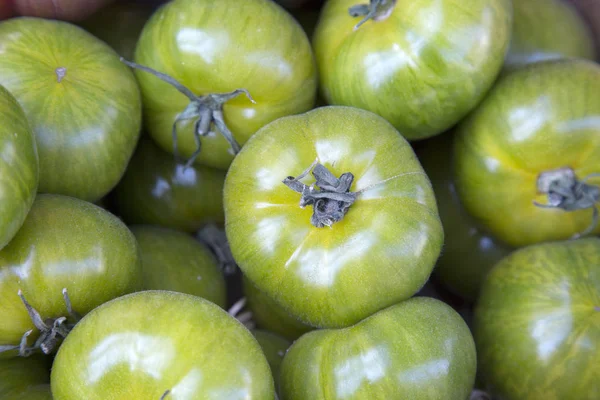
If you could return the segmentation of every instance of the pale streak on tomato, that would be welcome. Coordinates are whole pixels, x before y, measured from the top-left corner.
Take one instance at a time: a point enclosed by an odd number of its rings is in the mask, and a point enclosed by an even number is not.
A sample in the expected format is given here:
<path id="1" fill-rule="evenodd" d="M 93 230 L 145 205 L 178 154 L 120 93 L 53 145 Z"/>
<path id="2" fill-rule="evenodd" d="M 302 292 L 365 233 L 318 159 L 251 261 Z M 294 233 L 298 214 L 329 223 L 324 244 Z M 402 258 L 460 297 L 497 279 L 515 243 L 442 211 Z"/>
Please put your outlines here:
<path id="1" fill-rule="evenodd" d="M 600 238 L 592 238 L 573 241 L 549 243 L 531 246 L 517 251 L 500 262 L 490 273 L 485 281 L 475 313 L 474 326 L 481 375 L 486 384 L 495 389 L 491 394 L 503 398 L 518 400 L 556 400 L 563 399 L 596 400 L 600 392 L 600 365 L 597 360 L 600 353 L 600 315 L 594 308 L 600 304 Z"/>
<path id="2" fill-rule="evenodd" d="M 354 28 L 360 19 L 349 16 L 348 8 L 367 1 L 358 0 L 329 0 L 325 5 L 315 32 L 313 42 L 320 75 L 321 91 L 328 103 L 353 106 L 372 111 L 385 118 L 410 140 L 421 139 L 438 134 L 450 128 L 478 104 L 493 83 L 502 66 L 510 40 L 512 7 L 510 0 L 469 0 L 468 4 L 463 0 L 398 0 L 390 16 L 381 21 L 369 21 L 356 30 Z"/>
<path id="3" fill-rule="evenodd" d="M 193 0 L 176 0 L 164 6 L 154 14 L 144 29 L 136 50 L 135 61 L 171 76 L 197 94 L 226 93 L 238 89 L 247 89 L 257 103 L 253 105 L 246 97 L 241 96 L 224 104 L 225 121 L 238 143 L 243 145 L 259 128 L 280 117 L 307 111 L 314 105 L 317 85 L 316 67 L 310 44 L 302 28 L 291 16 L 272 1 L 262 0 L 208 0 L 200 2 Z M 144 99 L 146 125 L 150 133 L 160 146 L 169 152 L 173 152 L 172 125 L 177 115 L 185 109 L 189 100 L 174 88 L 149 74 L 137 70 L 136 75 L 141 86 Z M 226 170 L 233 158 L 229 143 L 219 134 L 214 133 L 201 139 L 203 149 L 197 162 Z M 192 134 L 193 120 L 178 124 L 178 147 L 182 156 L 189 157 L 197 147 Z"/>
<path id="4" fill-rule="evenodd" d="M 381 311 L 351 327 L 338 330 L 319 330 L 306 334 L 296 341 L 288 351 L 281 366 L 280 389 L 283 400 L 325 399 L 334 400 L 405 399 L 418 400 L 441 399 L 466 399 L 473 386 L 476 370 L 475 344 L 467 325 L 455 311 L 441 301 L 424 297 L 416 297 Z"/>
<path id="5" fill-rule="evenodd" d="M 4 87 L 0 85 L 0 202 L 2 209 L 0 213 L 0 250 L 4 247 L 14 236 L 23 223 L 33 203 L 37 190 L 39 177 L 37 147 L 35 141 L 34 133 L 31 129 L 26 116 L 17 101 Z"/>
<path id="6" fill-rule="evenodd" d="M 336 106 L 320 108 L 305 114 L 279 119 L 259 131 L 235 159 L 226 178 L 225 191 L 226 230 L 234 257 L 243 271 L 254 284 L 298 319 L 313 326 L 330 327 L 348 326 L 385 307 L 412 296 L 427 280 L 440 251 L 443 234 L 431 185 L 409 145 L 388 122 L 368 111 Z M 335 176 L 351 171 L 355 177 L 352 192 L 374 186 L 360 195 L 343 220 L 328 228 L 316 228 L 309 223 L 313 207 L 299 208 L 300 196 L 281 182 L 288 176 L 297 176 L 318 158 Z M 278 207 L 263 207 L 264 203 L 282 205 Z"/>
<path id="7" fill-rule="evenodd" d="M 596 64 L 581 60 L 556 60 L 531 65 L 504 77 L 472 115 L 459 126 L 455 142 L 454 155 L 457 189 L 465 208 L 495 236 L 510 245 L 519 246 L 545 241 L 567 239 L 587 228 L 592 220 L 592 209 L 568 212 L 536 207 L 532 202 L 547 203 L 547 196 L 537 192 L 537 177 L 542 172 L 567 167 L 573 168 L 578 178 L 582 179 L 589 174 L 600 172 L 600 69 Z M 589 182 L 598 185 L 598 178 Z M 593 232 L 600 233 L 600 225 Z M 491 157 L 495 163 L 488 163 Z"/>
<path id="8" fill-rule="evenodd" d="M 38 195 L 22 227 L 9 245 L 0 251 L 0 345 L 18 345 L 24 332 L 35 328 L 23 304 L 17 294 L 20 289 L 30 304 L 41 313 L 42 318 L 56 318 L 67 314 L 62 293 L 63 288 L 67 288 L 74 310 L 80 314 L 84 314 L 101 304 L 118 296 L 134 291 L 140 287 L 140 261 L 135 237 L 119 219 L 99 207 L 77 199 L 56 195 Z"/>
<path id="9" fill-rule="evenodd" d="M 257 341 L 243 325 L 213 303 L 198 297 L 165 291 L 145 291 L 122 297 L 98 307 L 85 317 L 68 336 L 56 357 L 52 370 L 51 383 L 55 400 L 102 400 L 112 398 L 143 399 L 159 399 L 167 389 L 171 391 L 167 399 L 195 399 L 218 400 L 222 399 L 269 400 L 275 397 L 273 379 L 266 359 Z"/>

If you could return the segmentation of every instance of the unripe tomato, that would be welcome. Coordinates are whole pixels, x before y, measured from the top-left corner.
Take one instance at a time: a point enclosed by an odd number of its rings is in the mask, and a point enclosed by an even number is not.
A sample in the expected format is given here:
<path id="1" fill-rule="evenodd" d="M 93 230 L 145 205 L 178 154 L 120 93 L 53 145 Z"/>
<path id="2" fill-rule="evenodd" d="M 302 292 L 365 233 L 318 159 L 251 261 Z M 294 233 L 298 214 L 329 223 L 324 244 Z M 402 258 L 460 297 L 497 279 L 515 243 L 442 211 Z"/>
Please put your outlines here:
<path id="1" fill-rule="evenodd" d="M 7 400 L 52 400 L 50 388 L 50 361 L 41 356 L 34 356 L 27 358 L 0 359 L 0 398 Z"/>

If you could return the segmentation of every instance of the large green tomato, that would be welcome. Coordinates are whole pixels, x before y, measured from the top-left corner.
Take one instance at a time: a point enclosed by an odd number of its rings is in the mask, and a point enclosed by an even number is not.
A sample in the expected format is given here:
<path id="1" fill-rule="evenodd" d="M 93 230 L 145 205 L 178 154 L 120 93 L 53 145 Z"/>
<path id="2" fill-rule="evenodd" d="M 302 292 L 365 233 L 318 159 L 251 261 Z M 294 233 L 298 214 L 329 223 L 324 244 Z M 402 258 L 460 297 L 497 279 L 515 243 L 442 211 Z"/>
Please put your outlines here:
<path id="1" fill-rule="evenodd" d="M 452 163 L 452 156 L 453 132 L 448 133 L 419 143 L 416 152 L 424 168 L 432 183 L 436 197 L 440 216 L 444 229 L 445 242 L 443 250 L 434 270 L 436 277 L 452 292 L 471 302 L 475 301 L 487 272 L 501 259 L 511 251 L 510 247 L 495 238 L 480 227 L 474 219 L 464 209 L 456 191 L 453 174 Z"/>
<path id="2" fill-rule="evenodd" d="M 475 333 L 481 375 L 491 393 L 501 399 L 520 400 L 596 400 L 600 398 L 600 238 L 591 238 L 573 241 L 538 244 L 516 251 L 502 261 L 490 272 L 483 286 L 475 313 Z"/>
<path id="3" fill-rule="evenodd" d="M 193 165 L 187 168 L 183 163 L 176 161 L 172 155 L 159 148 L 151 139 L 143 137 L 140 142 L 123 178 L 114 192 L 115 205 L 121 217 L 130 224 L 144 224 L 159 225 L 192 233 L 197 231 L 204 225 L 211 222 L 224 223 L 224 217 L 222 193 L 225 177 L 225 172 L 199 165 Z"/>
<path id="4" fill-rule="evenodd" d="M 322 330 L 308 333 L 295 342 L 284 357 L 280 378 L 280 393 L 282 400 L 405 400 L 466 400 L 474 384 L 476 369 L 476 355 L 474 342 L 468 327 L 462 319 L 451 307 L 440 301 L 431 298 L 417 297 L 398 304 L 381 311 L 351 327 L 338 330 Z"/>
<path id="5" fill-rule="evenodd" d="M 301 27 L 287 12 L 270 0 L 175 0 L 159 9 L 144 28 L 135 55 L 136 62 L 170 76 L 178 81 L 196 95 L 222 94 L 244 89 L 251 95 L 255 103 L 245 96 L 217 100 L 217 105 L 206 97 L 203 103 L 190 103 L 190 99 L 167 83 L 144 71 L 138 71 L 137 75 L 143 94 L 146 125 L 151 135 L 164 150 L 174 152 L 173 125 L 179 119 L 175 133 L 178 152 L 183 157 L 194 159 L 194 153 L 201 148 L 197 162 L 226 170 L 233 158 L 232 146 L 223 136 L 224 128 L 209 125 L 219 119 L 228 128 L 239 145 L 243 145 L 259 128 L 280 117 L 310 110 L 314 104 L 317 84 L 316 68 L 310 44 Z M 196 124 L 201 115 L 203 123 Z"/>
<path id="6" fill-rule="evenodd" d="M 408 142 L 384 119 L 370 112 L 350 107 L 329 106 L 300 115 L 282 118 L 261 129 L 247 144 L 233 162 L 226 179 L 224 193 L 226 231 L 234 258 L 246 276 L 261 290 L 302 322 L 319 327 L 342 327 L 354 324 L 377 311 L 410 297 L 426 282 L 439 255 L 443 240 L 443 233 L 431 185 Z M 312 172 L 311 177 L 300 177 L 308 166 Z"/>
<path id="7" fill-rule="evenodd" d="M 18 346 L 24 334 L 31 329 L 35 332 L 31 339 L 45 332 L 33 323 L 24 304 L 18 295 L 20 291 L 32 307 L 37 310 L 50 329 L 58 317 L 68 317 L 62 290 L 67 289 L 73 309 L 78 314 L 83 315 L 104 302 L 138 289 L 140 279 L 140 261 L 135 237 L 119 219 L 97 206 L 74 198 L 57 195 L 38 195 L 23 225 L 10 244 L 0 251 L 0 341 L 0 350 Z M 70 319 L 64 323 L 75 322 Z"/>
<path id="8" fill-rule="evenodd" d="M 593 60 L 595 56 L 595 44 L 590 30 L 575 8 L 564 0 L 518 0 L 513 2 L 514 15 L 513 33 L 510 48 L 505 61 L 505 67 L 510 69 L 531 63 L 552 59 L 568 57 L 583 58 Z"/>
<path id="9" fill-rule="evenodd" d="M 151 226 L 132 226 L 130 228 L 137 240 L 141 252 L 143 285 L 144 289 L 153 290 L 167 290 L 190 294 L 204 298 L 224 308 L 226 304 L 226 287 L 225 280 L 216 258 L 206 246 L 187 234 L 169 229 Z"/>
<path id="10" fill-rule="evenodd" d="M 544 241 L 567 239 L 574 235 L 591 231 L 600 233 L 600 227 L 595 222 L 597 214 L 595 205 L 600 199 L 600 189 L 593 184 L 600 182 L 596 177 L 585 183 L 587 175 L 600 172 L 600 66 L 591 62 L 579 60 L 556 60 L 533 64 L 518 70 L 501 79 L 485 100 L 469 118 L 461 123 L 455 140 L 454 155 L 456 185 L 463 204 L 472 215 L 497 238 L 513 246 L 521 246 Z"/>
<path id="11" fill-rule="evenodd" d="M 61 347 L 53 364 L 51 379 L 52 391 L 55 400 L 83 400 L 130 399 L 158 400 L 169 390 L 164 400 L 219 400 L 223 399 L 274 400 L 274 385 L 269 366 L 256 340 L 244 326 L 216 305 L 199 297 L 167 291 L 146 291 L 122 297 L 101 306 L 91 312 L 74 328 Z"/>
<path id="12" fill-rule="evenodd" d="M 99 199 L 111 190 L 122 177 L 137 142 L 141 123 L 141 104 L 139 91 L 134 76 L 119 60 L 115 52 L 105 44 L 80 28 L 65 22 L 53 21 L 34 18 L 16 18 L 0 23 L 0 48 L 2 52 L 2 61 L 0 65 L 0 83 L 13 93 L 25 111 L 36 137 L 39 155 L 40 171 L 39 192 L 63 194 L 93 202 Z"/>
<path id="13" fill-rule="evenodd" d="M 6 400 L 52 400 L 50 388 L 50 364 L 47 360 L 40 356 L 33 356 L 29 358 L 16 358 L 5 360 L 0 360 L 0 398 Z"/>
<path id="14" fill-rule="evenodd" d="M 259 344 L 269 364 L 274 380 L 276 388 L 279 386 L 279 377 L 281 365 L 287 349 L 291 346 L 291 342 L 271 332 L 263 330 L 253 330 L 252 332 Z"/>
<path id="15" fill-rule="evenodd" d="M 316 329 L 301 322 L 292 316 L 276 302 L 258 289 L 249 279 L 243 276 L 243 292 L 247 301 L 248 307 L 252 314 L 252 320 L 258 327 L 275 333 L 291 341 L 295 340 L 305 333 Z"/>
<path id="16" fill-rule="evenodd" d="M 33 132 L 22 109 L 16 100 L 5 88 L 0 85 L 0 203 L 2 208 L 0 212 L 0 250 L 11 240 L 23 223 L 33 203 L 36 194 L 38 182 L 38 160 L 37 149 Z"/>
<path id="17" fill-rule="evenodd" d="M 413 0 L 383 1 L 371 0 L 371 6 L 363 5 L 368 0 L 328 0 L 324 6 L 313 42 L 320 75 L 321 90 L 328 103 L 354 106 L 374 112 L 385 118 L 410 140 L 426 138 L 443 132 L 459 121 L 480 102 L 500 72 L 510 39 L 512 23 L 511 0 L 469 0 L 468 7 L 463 0 Z M 358 26 L 370 7 L 375 11 L 374 18 Z M 362 16 L 354 17 L 348 12 L 351 8 Z"/>

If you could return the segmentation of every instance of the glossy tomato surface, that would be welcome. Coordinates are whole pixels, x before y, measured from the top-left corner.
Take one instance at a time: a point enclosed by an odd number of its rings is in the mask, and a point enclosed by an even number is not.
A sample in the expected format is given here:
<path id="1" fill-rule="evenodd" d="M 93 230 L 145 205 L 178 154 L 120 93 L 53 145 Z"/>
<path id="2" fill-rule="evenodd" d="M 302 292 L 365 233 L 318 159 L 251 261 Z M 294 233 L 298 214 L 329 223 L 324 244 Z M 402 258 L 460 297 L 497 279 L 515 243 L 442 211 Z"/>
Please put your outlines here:
<path id="1" fill-rule="evenodd" d="M 51 374 L 52 392 L 55 400 L 158 399 L 169 389 L 168 400 L 218 400 L 223 399 L 272 400 L 275 396 L 270 369 L 258 343 L 244 326 L 213 303 L 195 296 L 165 291 L 146 291 L 122 297 L 99 307 L 85 317 L 68 336 L 56 357 Z"/>
<path id="2" fill-rule="evenodd" d="M 557 242 L 535 245 L 516 251 L 499 263 L 489 274 L 484 284 L 475 314 L 475 336 L 482 377 L 491 393 L 499 398 L 515 400 L 552 400 L 567 399 L 592 400 L 600 398 L 600 238 L 591 238 L 565 242 Z"/>
<path id="3" fill-rule="evenodd" d="M 319 400 L 398 400 L 402 399 L 421 400 L 466 400 L 475 381 L 476 363 L 475 346 L 470 332 L 464 321 L 451 307 L 435 299 L 417 297 L 395 305 L 377 313 L 354 326 L 338 330 L 322 330 L 308 333 L 294 343 L 285 356 L 281 369 L 281 381 L 280 392 L 282 400 L 310 399 Z"/>
<path id="4" fill-rule="evenodd" d="M 23 334 L 35 327 L 17 293 L 21 290 L 27 301 L 39 312 L 43 319 L 66 316 L 67 312 L 62 292 L 66 287 L 74 310 L 83 315 L 104 302 L 138 289 L 140 279 L 140 261 L 135 237 L 119 219 L 99 207 L 81 200 L 59 195 L 38 195 L 22 227 L 9 245 L 0 251 L 0 321 L 0 345 L 18 345 Z"/>
<path id="5" fill-rule="evenodd" d="M 271 332 L 263 330 L 253 330 L 252 333 L 260 345 L 271 369 L 274 381 L 277 389 L 279 382 L 279 376 L 281 364 L 287 350 L 290 346 L 291 342 Z"/>
<path id="6" fill-rule="evenodd" d="M 159 225 L 192 233 L 197 231 L 204 225 L 211 222 L 224 223 L 224 217 L 222 193 L 225 177 L 225 172 L 199 165 L 193 165 L 186 169 L 184 163 L 176 161 L 173 156 L 160 148 L 149 138 L 143 136 L 123 178 L 114 192 L 115 206 L 120 216 L 129 224 L 146 224 Z"/>
<path id="7" fill-rule="evenodd" d="M 465 208 L 497 238 L 515 247 L 544 241 L 567 239 L 591 226 L 593 212 L 591 208 L 571 211 L 538 207 L 533 203 L 548 204 L 548 197 L 538 179 L 557 169 L 570 169 L 578 180 L 600 171 L 600 95 L 600 66 L 591 62 L 571 60 L 557 60 L 530 65 L 503 77 L 473 114 L 459 126 L 454 149 L 454 158 L 457 189 Z M 600 180 L 592 178 L 588 183 L 597 185 Z M 593 232 L 600 233 L 600 225 Z"/>
<path id="8" fill-rule="evenodd" d="M 302 115 L 283 118 L 271 123 L 255 135 L 233 162 L 226 179 L 225 194 L 226 231 L 234 258 L 246 276 L 260 289 L 295 317 L 308 324 L 321 327 L 341 327 L 353 324 L 381 309 L 412 296 L 427 280 L 439 255 L 443 239 L 443 233 L 431 185 L 408 142 L 387 122 L 373 113 L 349 107 L 333 106 L 320 108 Z M 283 184 L 286 177 L 299 175 L 317 160 L 337 178 L 346 173 L 354 174 L 354 182 L 349 189 L 358 196 L 344 218 L 328 227 L 316 227 L 312 222 L 313 206 L 300 207 L 301 194 Z M 308 185 L 316 183 L 311 175 L 302 180 Z"/>
<path id="9" fill-rule="evenodd" d="M 247 89 L 255 101 L 255 105 L 243 95 L 227 102 L 223 107 L 224 120 L 239 144 L 245 143 L 259 128 L 280 117 L 307 111 L 314 105 L 317 81 L 315 63 L 309 41 L 299 24 L 279 6 L 270 0 L 209 0 L 200 2 L 193 0 L 175 0 L 165 5 L 154 14 L 144 29 L 136 50 L 135 61 L 173 77 L 197 95 L 232 92 L 237 89 Z M 137 75 L 143 93 L 146 126 L 157 143 L 167 151 L 173 151 L 172 127 L 177 115 L 185 109 L 190 101 L 173 87 L 150 74 L 138 70 Z M 202 150 L 198 159 L 199 163 L 226 170 L 233 158 L 229 144 L 213 127 L 210 135 L 201 138 Z M 177 144 L 182 157 L 190 157 L 197 147 L 193 133 L 194 119 L 178 123 Z"/>
<path id="10" fill-rule="evenodd" d="M 425 0 L 397 1 L 390 12 L 355 28 L 363 17 L 351 17 L 348 9 L 366 1 L 348 0 L 328 0 L 323 8 L 313 41 L 320 75 L 321 90 L 328 103 L 359 107 L 381 115 L 396 127 L 402 135 L 411 140 L 426 138 L 443 132 L 455 124 L 480 102 L 500 71 L 509 43 L 512 24 L 511 0 L 470 0 L 466 7 L 463 0 Z"/>
<path id="11" fill-rule="evenodd" d="M 3 50 L 0 66 L 0 81 L 17 99 L 23 107 L 36 136 L 40 166 L 39 192 L 68 195 L 92 202 L 98 200 L 112 189 L 122 177 L 137 142 L 141 123 L 141 104 L 139 91 L 134 76 L 119 60 L 117 54 L 104 43 L 76 26 L 63 22 L 23 17 L 0 22 L 0 46 Z"/>
<path id="12" fill-rule="evenodd" d="M 167 290 L 189 294 L 204 298 L 222 307 L 226 307 L 226 293 L 225 280 L 216 258 L 206 246 L 187 234 L 179 231 L 158 227 L 137 225 L 130 228 L 137 240 L 140 249 L 142 264 L 143 288 L 149 290 Z"/>
<path id="13" fill-rule="evenodd" d="M 24 113 L 17 101 L 4 87 L 0 86 L 0 201 L 2 205 L 0 213 L 0 250 L 8 243 L 16 233 L 24 221 L 30 209 L 36 195 L 38 182 L 38 159 L 35 138 Z"/>
<path id="14" fill-rule="evenodd" d="M 464 208 L 456 191 L 452 163 L 453 131 L 443 135 L 421 142 L 416 152 L 422 165 L 430 179 L 436 196 L 439 213 L 444 229 L 445 240 L 443 249 L 435 267 L 434 273 L 439 280 L 452 292 L 471 302 L 476 300 L 480 288 L 487 273 L 493 266 L 510 252 L 511 248 L 494 237 L 484 230 Z"/>
<path id="15" fill-rule="evenodd" d="M 22 358 L 6 359 L 0 360 L 0 398 L 8 400 L 52 400 L 50 388 L 50 365 L 49 361 L 40 356 L 33 356 L 28 358 Z"/>
<path id="16" fill-rule="evenodd" d="M 563 0 L 521 0 L 513 2 L 514 13 L 513 17 L 514 23 L 510 48 L 505 61 L 505 67 L 510 69 L 527 64 L 552 59 L 570 57 L 583 58 L 593 60 L 595 56 L 595 46 L 591 31 L 573 6 Z"/>

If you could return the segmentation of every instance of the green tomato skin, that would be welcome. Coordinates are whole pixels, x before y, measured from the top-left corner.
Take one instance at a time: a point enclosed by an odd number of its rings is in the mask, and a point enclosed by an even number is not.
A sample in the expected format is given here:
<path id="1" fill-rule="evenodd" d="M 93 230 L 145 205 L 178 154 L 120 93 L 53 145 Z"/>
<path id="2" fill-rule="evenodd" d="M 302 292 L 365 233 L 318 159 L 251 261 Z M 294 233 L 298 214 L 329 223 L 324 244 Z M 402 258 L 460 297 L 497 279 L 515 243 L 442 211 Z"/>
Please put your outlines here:
<path id="1" fill-rule="evenodd" d="M 0 203 L 2 207 L 0 214 L 0 250 L 4 247 L 14 236 L 23 223 L 33 203 L 37 190 L 39 179 L 37 148 L 32 130 L 22 109 L 16 100 L 5 88 L 0 85 Z"/>
<path id="2" fill-rule="evenodd" d="M 559 209 L 546 209 L 535 206 L 534 201 L 547 205 L 547 195 L 537 191 L 537 180 L 541 173 L 567 167 L 571 167 L 579 179 L 600 171 L 600 125 L 598 121 L 600 109 L 600 65 L 582 60 L 554 60 L 533 64 L 519 69 L 502 78 L 474 113 L 459 126 L 453 150 L 456 188 L 465 208 L 484 227 L 501 241 L 516 247 L 547 241 L 567 239 L 589 227 L 592 221 L 592 209 L 567 212 Z M 589 183 L 597 185 L 598 179 L 593 179 Z M 600 225 L 593 231 L 600 234 Z"/>
<path id="3" fill-rule="evenodd" d="M 98 307 L 85 317 L 67 337 L 54 362 L 51 377 L 52 394 L 55 400 L 159 399 L 169 389 L 168 400 L 215 400 L 226 399 L 269 400 L 275 398 L 274 385 L 269 366 L 258 343 L 244 326 L 216 305 L 199 297 L 167 291 L 145 291 L 122 297 Z"/>
<path id="4" fill-rule="evenodd" d="M 25 400 L 30 399 L 34 400 L 43 399 L 52 400 L 49 383 L 50 383 L 50 363 L 45 357 L 36 355 L 26 358 L 0 359 L 0 398 L 6 400 Z"/>
<path id="5" fill-rule="evenodd" d="M 573 6 L 563 0 L 520 0 L 513 2 L 513 32 L 509 51 L 505 60 L 505 69 L 509 70 L 531 63 L 553 59 L 573 57 L 594 60 L 596 55 L 594 42 L 591 31 Z"/>
<path id="6" fill-rule="evenodd" d="M 40 314 L 43 319 L 68 315 L 62 293 L 63 288 L 67 289 L 74 311 L 83 315 L 104 302 L 138 289 L 140 285 L 140 256 L 135 237 L 119 219 L 97 206 L 77 199 L 59 195 L 43 195 L 38 195 L 22 227 L 9 245 L 0 251 L 0 321 L 0 345 L 18 345 L 24 333 L 32 329 L 37 332 L 23 304 L 17 294 L 20 289 L 28 301 Z"/>
<path id="7" fill-rule="evenodd" d="M 417 297 L 395 305 L 377 313 L 354 326 L 338 330 L 322 330 L 308 333 L 295 342 L 284 357 L 280 377 L 280 394 L 282 400 L 393 400 L 397 399 L 426 400 L 467 400 L 475 381 L 476 365 L 476 353 L 472 336 L 464 321 L 451 307 L 440 301 L 431 298 Z"/>
<path id="8" fill-rule="evenodd" d="M 319 71 L 321 91 L 328 103 L 358 107 L 371 111 L 385 118 L 409 140 L 423 139 L 444 132 L 460 120 L 481 101 L 501 70 L 511 36 L 512 8 L 510 0 L 470 0 L 467 8 L 462 0 L 425 0 L 397 1 L 389 17 L 376 21 L 372 20 L 355 29 L 361 19 L 349 16 L 349 8 L 362 2 L 355 0 L 328 0 L 323 8 L 313 41 Z"/>
<path id="9" fill-rule="evenodd" d="M 43 193 L 63 194 L 94 202 L 109 192 L 118 182 L 124 173 L 139 136 L 141 121 L 141 98 L 134 76 L 107 45 L 78 27 L 65 22 L 23 17 L 11 19 L 0 23 L 0 46 L 3 50 L 0 66 L 0 81 L 17 99 L 25 111 L 36 137 L 39 155 L 40 173 L 39 191 Z M 65 68 L 65 74 L 60 83 L 57 73 L 58 68 Z"/>
<path id="10" fill-rule="evenodd" d="M 470 302 L 474 302 L 477 298 L 481 286 L 485 277 L 491 268 L 513 249 L 497 239 L 482 229 L 464 208 L 456 191 L 452 166 L 452 147 L 454 136 L 452 131 L 439 136 L 422 142 L 416 152 L 425 170 L 431 181 L 436 196 L 438 208 L 444 231 L 445 243 L 434 270 L 436 277 L 453 293 Z"/>
<path id="11" fill-rule="evenodd" d="M 252 318 L 258 327 L 277 334 L 290 341 L 294 341 L 305 333 L 315 329 L 315 328 L 305 324 L 293 317 L 274 300 L 259 290 L 247 277 L 243 276 L 243 290 L 249 308 L 252 313 Z"/>
<path id="12" fill-rule="evenodd" d="M 519 400 L 595 400 L 600 398 L 600 268 L 600 238 L 592 238 L 573 241 L 547 243 L 530 246 L 516 251 L 496 265 L 486 279 L 475 312 L 475 334 L 481 374 L 490 392 L 502 399 Z"/>
<path id="13" fill-rule="evenodd" d="M 143 30 L 135 55 L 136 62 L 169 75 L 198 95 L 231 92 L 238 89 L 247 89 L 257 103 L 253 105 L 244 94 L 227 102 L 223 108 L 224 121 L 241 146 L 260 128 L 278 118 L 307 111 L 314 105 L 317 85 L 316 67 L 310 44 L 300 25 L 278 5 L 269 0 L 208 0 L 199 2 L 195 0 L 175 0 L 160 8 L 152 17 Z M 143 95 L 145 120 L 150 134 L 163 149 L 173 153 L 172 127 L 177 115 L 183 111 L 189 103 L 189 99 L 167 83 L 145 72 L 136 71 Z M 227 169 L 233 158 L 229 143 L 212 127 L 213 133 L 201 138 L 202 150 L 197 159 L 198 163 L 221 169 Z M 177 143 L 180 155 L 188 159 L 197 148 L 193 133 L 194 121 L 189 120 L 178 123 Z"/>
<path id="14" fill-rule="evenodd" d="M 287 350 L 291 346 L 291 342 L 271 332 L 263 330 L 253 330 L 252 333 L 260 345 L 269 364 L 275 384 L 276 389 L 279 385 L 279 376 L 281 364 Z"/>
<path id="15" fill-rule="evenodd" d="M 216 258 L 207 247 L 187 234 L 169 229 L 151 226 L 132 226 L 130 228 L 137 240 L 140 249 L 142 265 L 143 288 L 147 290 L 166 290 L 189 294 L 204 298 L 223 308 L 226 306 L 226 283 Z"/>
<path id="16" fill-rule="evenodd" d="M 443 240 L 443 233 L 431 185 L 408 142 L 385 120 L 371 112 L 349 107 L 332 106 L 317 109 L 301 115 L 282 118 L 261 129 L 247 144 L 233 162 L 226 179 L 224 193 L 226 232 L 234 258 L 244 273 L 259 289 L 273 299 L 294 317 L 307 324 L 319 327 L 342 327 L 352 325 L 379 310 L 411 297 L 427 280 L 439 255 Z M 317 228 L 311 224 L 312 206 L 300 208 L 300 195 L 282 183 L 287 176 L 297 176 L 317 159 L 337 177 L 349 171 L 356 177 L 350 191 L 358 192 L 364 189 L 343 219 L 328 228 Z"/>
<path id="17" fill-rule="evenodd" d="M 225 177 L 225 172 L 195 164 L 186 169 L 184 164 L 175 160 L 173 155 L 162 150 L 150 138 L 142 137 L 123 178 L 115 190 L 114 197 L 115 207 L 122 218 L 129 224 L 143 224 L 158 225 L 191 233 L 198 231 L 204 225 L 211 222 L 219 224 L 224 223 L 224 216 L 222 194 Z"/>

